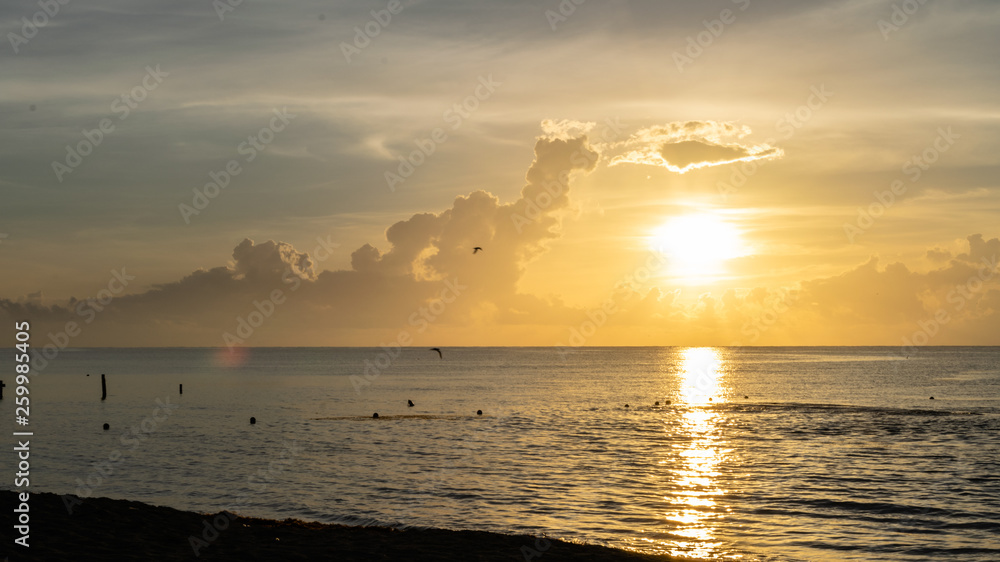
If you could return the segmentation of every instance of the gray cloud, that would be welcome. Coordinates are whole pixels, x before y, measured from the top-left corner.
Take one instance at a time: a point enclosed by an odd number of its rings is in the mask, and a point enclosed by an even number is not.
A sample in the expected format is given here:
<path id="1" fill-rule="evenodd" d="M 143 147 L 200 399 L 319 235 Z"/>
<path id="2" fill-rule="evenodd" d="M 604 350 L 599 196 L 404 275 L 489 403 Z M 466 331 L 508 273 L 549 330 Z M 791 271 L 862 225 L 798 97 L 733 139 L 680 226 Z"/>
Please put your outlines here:
<path id="1" fill-rule="evenodd" d="M 704 141 L 690 140 L 664 144 L 660 149 L 660 154 L 668 165 L 684 169 L 688 169 L 698 164 L 707 164 L 723 162 L 731 162 L 752 156 L 743 146 L 727 146 L 714 144 Z"/>
<path id="2" fill-rule="evenodd" d="M 628 139 L 616 145 L 624 152 L 612 158 L 611 165 L 624 164 L 641 164 L 663 167 L 673 172 L 682 174 L 695 169 L 718 166 L 735 162 L 780 158 L 784 151 L 767 143 L 753 144 L 742 140 L 752 132 L 749 127 L 727 122 L 703 121 L 686 121 L 645 128 L 635 133 Z"/>
<path id="3" fill-rule="evenodd" d="M 0 248 L 5 271 L 20 272 L 3 280 L 5 294 L 79 295 L 100 283 L 107 268 L 141 260 L 162 282 L 217 259 L 244 237 L 301 240 L 303 224 L 357 237 L 355 266 L 305 282 L 295 298 L 329 310 L 340 306 L 355 323 L 391 324 L 393 315 L 432 293 L 436 277 L 462 269 L 463 245 L 486 238 L 503 257 L 502 263 L 480 268 L 504 282 L 506 298 L 496 315 L 513 310 L 549 310 L 510 288 L 530 260 L 541 255 L 567 205 L 562 195 L 522 229 L 521 243 L 503 229 L 515 212 L 527 212 L 540 191 L 524 197 L 510 181 L 532 156 L 521 142 L 545 116 L 559 115 L 599 121 L 616 115 L 631 123 L 674 122 L 604 152 L 606 157 L 680 171 L 706 164 L 696 180 L 728 181 L 731 160 L 778 157 L 779 149 L 753 140 L 767 137 L 775 120 L 800 105 L 810 84 L 824 83 L 845 94 L 782 146 L 793 156 L 753 179 L 753 204 L 810 205 L 855 205 L 894 180 L 904 159 L 921 151 L 937 126 L 952 124 L 972 141 L 949 153 L 907 196 L 929 189 L 986 189 L 983 200 L 951 203 L 952 222 L 921 220 L 894 230 L 896 239 L 923 245 L 988 226 L 996 191 L 998 136 L 994 110 L 1000 45 L 994 40 L 1000 9 L 996 2 L 928 3 L 887 42 L 874 23 L 892 12 L 889 4 L 781 1 L 752 4 L 682 77 L 674 75 L 666 58 L 720 9 L 700 2 L 663 3 L 652 0 L 581 4 L 569 21 L 553 33 L 543 14 L 559 2 L 407 1 L 405 9 L 354 63 L 347 65 L 337 48 L 384 3 L 310 1 L 292 4 L 245 2 L 220 22 L 209 1 L 181 5 L 167 0 L 70 2 L 17 56 L 4 42 L 0 144 L 0 229 L 12 235 Z M 144 301 L 123 299 L 111 308 L 135 320 L 120 342 L 170 340 L 178 326 L 207 341 L 265 287 L 225 266 L 159 285 Z M 397 153 L 441 123 L 441 111 L 460 99 L 483 71 L 505 79 L 505 89 L 463 126 L 395 197 L 387 197 L 381 175 L 392 159 L 370 148 L 370 140 Z M 189 230 L 177 229 L 176 206 L 234 154 L 236 144 L 258 128 L 273 106 L 286 106 L 302 116 Z M 110 101 L 136 84 L 145 65 L 160 63 L 173 74 L 62 186 L 54 179 L 49 163 L 109 112 Z M 6 2 L 0 8 L 5 35 L 38 9 L 35 2 Z M 275 267 L 286 267 L 277 243 L 252 245 Z M 375 241 L 379 230 L 397 217 L 414 215 L 386 239 Z M 993 249 L 985 240 L 957 260 L 972 263 Z M 328 282 L 367 298 L 343 298 L 316 288 Z M 127 301 L 146 308 L 156 321 L 124 313 Z M 694 117 L 716 115 L 716 135 Z M 212 302 L 221 302 L 225 312 L 210 322 Z M 822 240 L 822 225 L 808 235 Z M 754 127 L 750 136 L 735 122 Z"/>
<path id="4" fill-rule="evenodd" d="M 593 170 L 599 157 L 585 136 L 558 138 L 540 137 L 519 199 L 503 204 L 496 196 L 481 190 L 456 198 L 451 208 L 438 213 L 418 213 L 389 227 L 384 233 L 388 247 L 384 252 L 367 243 L 351 254 L 352 269 L 317 273 L 315 257 L 284 242 L 244 240 L 235 247 L 229 265 L 196 271 L 178 281 L 154 286 L 150 291 L 118 296 L 93 318 L 94 328 L 85 328 L 76 345 L 222 345 L 222 333 L 234 330 L 235 319 L 248 313 L 277 290 L 288 298 L 281 306 L 282 314 L 261 328 L 248 345 L 326 345 L 339 335 L 357 338 L 360 329 L 406 327 L 409 311 L 417 310 L 439 295 L 445 282 L 463 285 L 461 300 L 449 307 L 449 323 L 463 323 L 487 309 L 495 321 L 521 320 L 525 310 L 533 311 L 532 322 L 553 322 L 555 309 L 537 298 L 518 293 L 517 284 L 527 263 L 545 251 L 544 241 L 557 237 L 560 214 L 569 204 L 569 178 Z M 11 318 L 30 317 L 43 329 L 59 331 L 65 322 L 83 319 L 77 308 L 86 298 L 48 307 L 37 303 L 0 300 L 0 310 Z M 482 255 L 472 256 L 473 246 L 486 248 Z"/>

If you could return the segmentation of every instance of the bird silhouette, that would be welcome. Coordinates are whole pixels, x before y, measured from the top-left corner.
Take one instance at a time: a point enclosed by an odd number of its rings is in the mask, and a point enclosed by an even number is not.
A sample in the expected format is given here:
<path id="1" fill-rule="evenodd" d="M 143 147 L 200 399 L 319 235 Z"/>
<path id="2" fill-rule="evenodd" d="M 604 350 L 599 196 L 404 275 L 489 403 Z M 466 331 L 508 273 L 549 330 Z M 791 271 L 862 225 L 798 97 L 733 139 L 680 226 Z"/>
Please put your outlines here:
<path id="1" fill-rule="evenodd" d="M 408 407 L 413 407 L 414 405 L 414 403 L 410 400 L 408 400 Z"/>
<path id="2" fill-rule="evenodd" d="M 483 250 L 483 248 L 477 246 L 473 248 L 473 252 L 474 254 L 478 253 L 478 252 Z"/>
<path id="3" fill-rule="evenodd" d="M 439 358 L 443 358 L 443 356 L 442 352 L 440 348 L 434 347 L 436 348 L 430 348 L 429 350 L 438 352 Z"/>

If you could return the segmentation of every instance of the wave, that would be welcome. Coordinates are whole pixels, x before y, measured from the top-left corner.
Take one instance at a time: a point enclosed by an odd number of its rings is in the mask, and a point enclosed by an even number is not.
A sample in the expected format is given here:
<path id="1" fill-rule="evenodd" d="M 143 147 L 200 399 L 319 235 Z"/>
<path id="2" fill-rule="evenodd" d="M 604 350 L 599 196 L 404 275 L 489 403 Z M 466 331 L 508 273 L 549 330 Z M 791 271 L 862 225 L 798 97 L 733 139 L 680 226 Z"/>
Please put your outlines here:
<path id="1" fill-rule="evenodd" d="M 338 416 L 309 418 L 318 421 L 378 421 L 411 419 L 424 420 L 457 420 L 480 419 L 492 417 L 487 415 L 443 414 L 416 414 L 384 415 L 380 414 L 377 419 L 372 416 Z"/>

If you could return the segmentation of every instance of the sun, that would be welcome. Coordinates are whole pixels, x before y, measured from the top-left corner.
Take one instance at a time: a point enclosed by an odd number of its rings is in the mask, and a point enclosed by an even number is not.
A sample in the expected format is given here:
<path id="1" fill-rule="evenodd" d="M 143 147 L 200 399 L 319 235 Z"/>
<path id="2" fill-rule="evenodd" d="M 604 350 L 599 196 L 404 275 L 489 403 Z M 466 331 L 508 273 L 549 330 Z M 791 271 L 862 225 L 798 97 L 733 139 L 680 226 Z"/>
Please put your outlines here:
<path id="1" fill-rule="evenodd" d="M 663 253 L 667 258 L 667 268 L 670 275 L 683 282 L 692 283 L 702 283 L 710 281 L 726 273 L 726 261 L 748 254 L 740 230 L 720 215 L 709 213 L 694 213 L 675 217 L 655 229 L 649 237 L 649 244 L 653 250 Z"/>

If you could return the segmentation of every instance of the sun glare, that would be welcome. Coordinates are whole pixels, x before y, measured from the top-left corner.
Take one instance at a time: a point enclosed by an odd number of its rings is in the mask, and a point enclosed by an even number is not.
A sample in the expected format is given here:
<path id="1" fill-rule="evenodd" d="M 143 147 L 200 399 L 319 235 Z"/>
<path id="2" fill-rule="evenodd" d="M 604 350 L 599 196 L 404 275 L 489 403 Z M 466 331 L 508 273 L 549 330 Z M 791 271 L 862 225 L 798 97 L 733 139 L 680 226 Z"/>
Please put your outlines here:
<path id="1" fill-rule="evenodd" d="M 674 217 L 653 231 L 648 241 L 654 250 L 663 253 L 668 258 L 667 267 L 670 275 L 686 282 L 702 282 L 709 281 L 726 272 L 725 264 L 728 260 L 747 254 L 739 230 L 720 216 L 709 213 L 699 213 Z"/>

